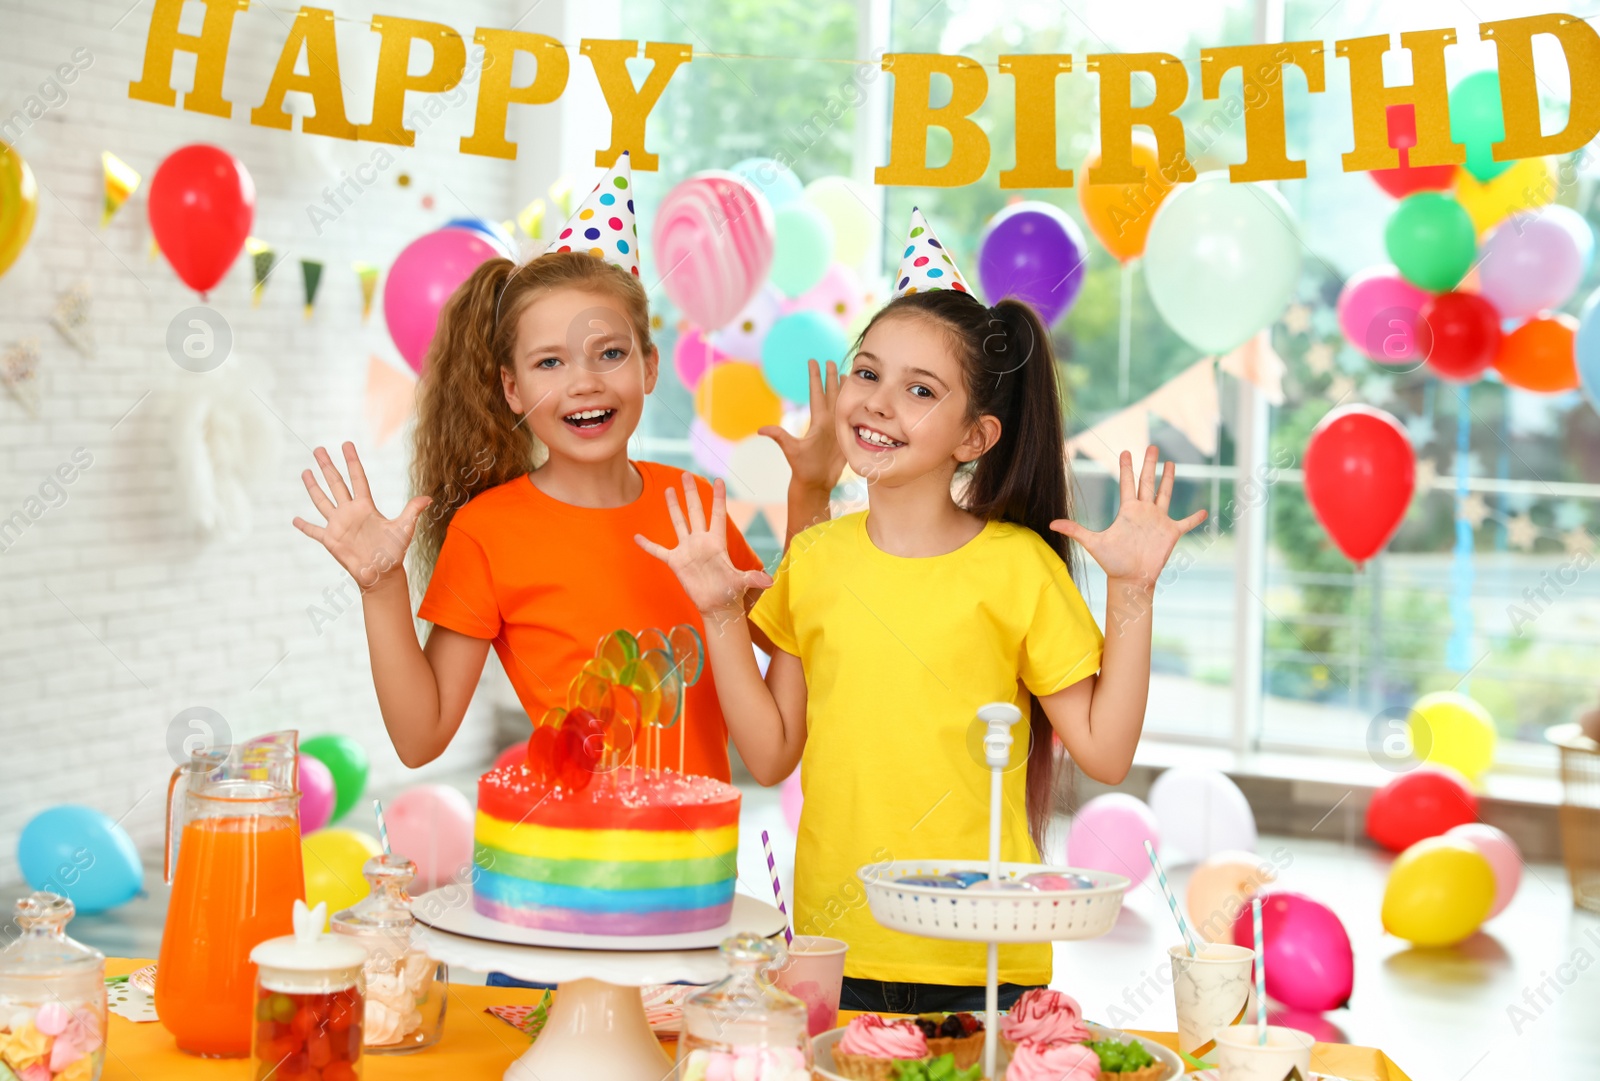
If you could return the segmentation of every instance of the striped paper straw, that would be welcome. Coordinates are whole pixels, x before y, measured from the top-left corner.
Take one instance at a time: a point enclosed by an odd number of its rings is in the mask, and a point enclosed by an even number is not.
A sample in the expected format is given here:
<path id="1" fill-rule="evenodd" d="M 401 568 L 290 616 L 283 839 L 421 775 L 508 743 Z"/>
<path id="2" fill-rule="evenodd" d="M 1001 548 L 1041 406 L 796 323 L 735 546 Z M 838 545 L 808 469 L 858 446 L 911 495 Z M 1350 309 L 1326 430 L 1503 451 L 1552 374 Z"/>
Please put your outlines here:
<path id="1" fill-rule="evenodd" d="M 1148 858 L 1155 873 L 1160 887 L 1184 939 L 1187 952 L 1192 958 L 1198 954 L 1198 945 L 1184 917 L 1151 842 L 1146 839 L 1144 846 Z"/>
<path id="2" fill-rule="evenodd" d="M 786 944 L 792 944 L 792 932 L 789 926 L 788 915 L 771 845 L 768 831 L 764 829 L 761 832 L 762 841 L 768 869 L 778 909 L 785 916 L 784 929 Z"/>
<path id="3" fill-rule="evenodd" d="M 379 835 L 381 845 L 386 856 L 392 855 L 381 800 L 374 798 L 373 804 Z"/>
<path id="4" fill-rule="evenodd" d="M 1255 985 L 1257 1000 L 1257 1013 L 1258 1045 L 1265 1046 L 1267 1042 L 1267 1015 L 1264 972 L 1264 943 L 1261 899 L 1255 896 L 1252 900 L 1252 911 L 1254 935 L 1255 970 Z"/>

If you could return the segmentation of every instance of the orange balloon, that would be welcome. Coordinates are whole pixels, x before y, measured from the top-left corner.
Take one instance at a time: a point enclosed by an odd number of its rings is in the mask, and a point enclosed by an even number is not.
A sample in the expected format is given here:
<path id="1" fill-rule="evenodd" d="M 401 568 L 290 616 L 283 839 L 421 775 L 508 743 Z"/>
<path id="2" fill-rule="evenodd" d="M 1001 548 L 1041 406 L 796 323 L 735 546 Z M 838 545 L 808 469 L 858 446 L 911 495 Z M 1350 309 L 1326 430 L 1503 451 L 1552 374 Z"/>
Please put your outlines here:
<path id="1" fill-rule="evenodd" d="M 702 377 L 696 388 L 694 399 L 696 412 L 717 435 L 736 442 L 755 434 L 760 427 L 778 424 L 782 418 L 782 401 L 767 383 L 761 369 L 755 365 L 740 361 L 730 361 L 715 365 Z"/>
<path id="2" fill-rule="evenodd" d="M 1506 383 L 1525 390 L 1552 394 L 1579 387 L 1574 344 L 1578 321 L 1570 315 L 1559 313 L 1531 319 L 1503 338 L 1494 366 Z"/>
<path id="3" fill-rule="evenodd" d="M 1101 163 L 1101 152 L 1097 147 L 1085 161 L 1075 180 L 1080 206 L 1086 223 L 1105 248 L 1120 261 L 1125 263 L 1143 254 L 1148 233 L 1157 208 L 1176 187 L 1160 171 L 1155 140 L 1146 133 L 1138 132 L 1133 137 L 1132 160 L 1146 170 L 1146 180 L 1141 184 L 1123 185 L 1110 184 L 1090 185 L 1087 171 Z"/>

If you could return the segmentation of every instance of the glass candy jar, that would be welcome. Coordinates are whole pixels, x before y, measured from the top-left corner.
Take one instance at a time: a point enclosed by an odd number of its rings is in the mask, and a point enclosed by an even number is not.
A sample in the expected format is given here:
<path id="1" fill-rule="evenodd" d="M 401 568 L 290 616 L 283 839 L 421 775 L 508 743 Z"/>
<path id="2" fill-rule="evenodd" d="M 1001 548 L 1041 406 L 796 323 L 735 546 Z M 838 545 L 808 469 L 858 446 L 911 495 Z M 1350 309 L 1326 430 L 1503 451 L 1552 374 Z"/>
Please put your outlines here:
<path id="1" fill-rule="evenodd" d="M 365 948 L 366 1006 L 365 1040 L 368 1053 L 399 1053 L 429 1047 L 441 1037 L 447 1001 L 447 968 L 411 944 L 415 922 L 407 889 L 417 873 L 415 863 L 399 855 L 381 855 L 368 860 L 363 869 L 370 895 L 354 906 L 332 917 L 333 932 L 350 936 Z"/>
<path id="2" fill-rule="evenodd" d="M 54 893 L 36 892 L 16 903 L 14 921 L 19 934 L 0 956 L 0 1076 L 14 1075 L 34 1081 L 97 1081 L 103 1068 L 107 1005 L 102 954 L 67 937 L 65 927 L 76 911 L 71 901 Z"/>
<path id="3" fill-rule="evenodd" d="M 764 972 L 779 958 L 780 948 L 774 941 L 742 933 L 724 941 L 720 949 L 730 968 L 729 976 L 688 999 L 683 1005 L 683 1034 L 678 1045 L 679 1081 L 705 1081 L 709 1078 L 735 1077 L 752 1081 L 810 1081 L 812 1058 L 805 1004 L 769 983 Z"/>
<path id="4" fill-rule="evenodd" d="M 354 1081 L 361 1077 L 364 1007 L 364 949 L 340 936 L 325 934 L 326 906 L 320 903 L 309 911 L 303 901 L 296 900 L 293 912 L 294 934 L 264 941 L 252 949 L 249 960 L 257 966 L 253 1034 L 253 1079 L 257 1081 Z"/>

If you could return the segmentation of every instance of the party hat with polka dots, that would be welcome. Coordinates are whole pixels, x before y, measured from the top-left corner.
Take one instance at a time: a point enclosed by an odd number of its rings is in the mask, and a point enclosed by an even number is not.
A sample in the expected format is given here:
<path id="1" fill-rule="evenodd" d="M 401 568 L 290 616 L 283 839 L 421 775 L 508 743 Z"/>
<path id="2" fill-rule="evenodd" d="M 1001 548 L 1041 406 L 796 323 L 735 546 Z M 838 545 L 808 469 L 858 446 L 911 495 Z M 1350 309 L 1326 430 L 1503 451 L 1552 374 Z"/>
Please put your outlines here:
<path id="1" fill-rule="evenodd" d="M 629 155 L 625 151 L 564 225 L 557 238 L 553 251 L 584 251 L 639 275 L 638 243 Z"/>
<path id="2" fill-rule="evenodd" d="M 918 208 L 913 208 L 909 230 L 903 255 L 896 277 L 893 296 L 898 297 L 924 291 L 947 289 L 970 293 L 969 288 L 951 258 L 926 221 Z"/>

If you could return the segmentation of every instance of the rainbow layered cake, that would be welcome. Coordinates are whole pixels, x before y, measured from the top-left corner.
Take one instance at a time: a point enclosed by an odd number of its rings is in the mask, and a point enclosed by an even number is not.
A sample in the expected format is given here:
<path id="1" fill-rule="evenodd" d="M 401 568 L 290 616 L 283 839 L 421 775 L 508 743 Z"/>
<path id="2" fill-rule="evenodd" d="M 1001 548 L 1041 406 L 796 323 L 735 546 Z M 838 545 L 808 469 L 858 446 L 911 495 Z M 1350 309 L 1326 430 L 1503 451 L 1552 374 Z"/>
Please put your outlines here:
<path id="1" fill-rule="evenodd" d="M 538 929 L 598 935 L 648 935 L 681 933 L 721 927 L 730 917 L 735 883 L 740 795 L 733 786 L 710 778 L 626 767 L 600 776 L 577 792 L 543 783 L 519 763 L 493 769 L 481 777 L 475 832 L 475 909 L 494 920 Z"/>

